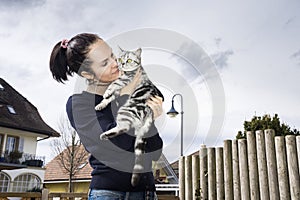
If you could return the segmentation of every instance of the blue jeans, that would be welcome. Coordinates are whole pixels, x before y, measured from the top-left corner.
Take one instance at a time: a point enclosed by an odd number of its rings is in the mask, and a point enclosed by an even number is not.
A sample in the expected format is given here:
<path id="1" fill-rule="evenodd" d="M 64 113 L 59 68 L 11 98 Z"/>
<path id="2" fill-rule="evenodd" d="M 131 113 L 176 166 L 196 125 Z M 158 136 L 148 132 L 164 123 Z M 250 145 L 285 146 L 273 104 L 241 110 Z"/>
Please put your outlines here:
<path id="1" fill-rule="evenodd" d="M 157 198 L 156 193 L 152 191 L 138 192 L 125 192 L 109 190 L 102 190 L 92 189 L 89 191 L 88 200 L 157 200 Z"/>

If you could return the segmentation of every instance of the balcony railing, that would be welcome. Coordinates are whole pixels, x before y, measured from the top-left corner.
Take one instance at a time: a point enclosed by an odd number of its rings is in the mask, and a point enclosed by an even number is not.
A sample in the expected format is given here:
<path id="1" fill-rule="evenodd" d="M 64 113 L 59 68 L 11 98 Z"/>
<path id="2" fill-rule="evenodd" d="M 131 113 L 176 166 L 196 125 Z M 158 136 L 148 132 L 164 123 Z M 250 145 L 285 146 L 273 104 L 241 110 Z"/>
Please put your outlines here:
<path id="1" fill-rule="evenodd" d="M 38 156 L 34 154 L 25 153 L 19 152 L 15 151 L 17 152 L 3 153 L 5 154 L 0 157 L 0 163 L 6 163 L 23 165 L 36 167 L 40 167 L 44 166 L 45 160 L 45 156 Z"/>
<path id="2" fill-rule="evenodd" d="M 38 156 L 34 154 L 23 153 L 22 158 L 21 157 L 22 164 L 24 164 L 28 166 L 33 166 L 40 167 L 44 166 L 45 162 L 45 156 Z"/>

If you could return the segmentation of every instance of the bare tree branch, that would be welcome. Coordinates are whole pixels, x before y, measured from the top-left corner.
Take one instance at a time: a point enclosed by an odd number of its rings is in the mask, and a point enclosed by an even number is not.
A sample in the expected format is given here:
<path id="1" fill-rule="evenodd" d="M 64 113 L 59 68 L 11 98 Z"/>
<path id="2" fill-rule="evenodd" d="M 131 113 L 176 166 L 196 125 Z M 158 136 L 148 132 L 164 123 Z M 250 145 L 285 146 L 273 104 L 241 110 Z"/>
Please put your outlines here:
<path id="1" fill-rule="evenodd" d="M 82 168 L 81 166 L 86 163 L 86 161 L 88 157 L 88 153 L 81 144 L 81 143 L 78 136 L 76 132 L 71 126 L 67 118 L 62 116 L 59 121 L 59 122 L 58 126 L 60 131 L 61 137 L 52 141 L 51 146 L 51 147 L 56 156 L 57 154 L 57 159 L 61 167 L 68 173 L 69 177 L 69 192 L 73 192 L 73 186 L 72 181 L 74 177 Z"/>

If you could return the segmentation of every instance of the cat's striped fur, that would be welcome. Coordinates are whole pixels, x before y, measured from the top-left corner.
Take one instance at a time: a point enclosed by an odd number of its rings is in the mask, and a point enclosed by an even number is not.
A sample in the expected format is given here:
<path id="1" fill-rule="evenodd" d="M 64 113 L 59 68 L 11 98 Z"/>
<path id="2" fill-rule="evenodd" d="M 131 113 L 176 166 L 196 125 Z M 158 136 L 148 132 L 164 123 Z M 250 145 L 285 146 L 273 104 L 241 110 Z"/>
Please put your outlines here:
<path id="1" fill-rule="evenodd" d="M 145 151 L 146 140 L 147 134 L 153 121 L 153 114 L 151 108 L 146 105 L 146 101 L 152 96 L 158 95 L 163 98 L 162 94 L 154 84 L 149 79 L 141 64 L 141 48 L 135 51 L 127 51 L 121 50 L 120 58 L 118 60 L 119 69 L 124 73 L 109 86 L 103 96 L 103 100 L 96 106 L 96 110 L 100 110 L 104 108 L 112 101 L 120 95 L 120 90 L 130 82 L 131 82 L 139 68 L 141 72 L 141 80 L 134 91 L 130 96 L 126 103 L 119 109 L 116 121 L 118 125 L 114 128 L 101 134 L 99 139 L 106 139 L 111 138 L 126 132 L 131 128 L 135 129 L 134 133 L 136 137 L 134 149 L 135 157 L 135 163 L 131 180 L 131 183 L 134 187 L 138 182 L 140 177 L 140 173 L 144 171 L 143 162 L 143 154 Z"/>

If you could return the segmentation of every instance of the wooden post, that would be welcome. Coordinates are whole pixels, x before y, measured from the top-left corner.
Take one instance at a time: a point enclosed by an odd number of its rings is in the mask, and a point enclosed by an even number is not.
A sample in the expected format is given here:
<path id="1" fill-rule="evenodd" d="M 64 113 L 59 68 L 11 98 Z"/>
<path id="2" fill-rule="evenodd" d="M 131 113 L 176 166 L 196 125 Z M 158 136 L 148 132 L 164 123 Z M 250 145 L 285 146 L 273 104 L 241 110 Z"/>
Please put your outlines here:
<path id="1" fill-rule="evenodd" d="M 178 165 L 179 169 L 179 194 L 180 200 L 184 200 L 185 198 L 185 163 L 184 159 L 185 160 L 184 156 L 181 156 L 179 160 L 179 167 Z"/>
<path id="2" fill-rule="evenodd" d="M 49 196 L 48 198 L 49 194 L 49 189 L 44 188 L 42 191 L 42 200 L 48 200 Z"/>
<path id="3" fill-rule="evenodd" d="M 224 168 L 223 153 L 223 149 L 222 147 L 218 147 L 217 149 L 216 147 L 216 182 L 217 198 L 218 200 L 222 200 L 225 199 L 224 186 Z"/>
<path id="4" fill-rule="evenodd" d="M 250 192 L 250 198 L 253 199 L 259 199 L 260 195 L 259 193 L 258 176 L 257 160 L 256 145 L 256 141 L 254 133 L 250 131 L 247 131 L 246 136 L 247 134 L 247 146 L 248 160 L 249 174 Z"/>
<path id="5" fill-rule="evenodd" d="M 275 200 L 279 200 L 279 191 L 278 180 L 276 163 L 275 144 L 274 140 L 275 134 L 274 130 L 270 129 L 268 129 L 264 131 L 265 133 L 265 141 L 266 151 L 267 165 L 268 175 L 269 189 L 270 199 Z"/>
<path id="6" fill-rule="evenodd" d="M 208 199 L 211 200 L 216 200 L 216 170 L 215 153 L 215 148 L 211 147 L 209 147 L 207 153 L 208 151 Z"/>
<path id="7" fill-rule="evenodd" d="M 279 188 L 280 200 L 290 200 L 290 193 L 289 188 L 288 173 L 286 155 L 285 145 L 285 141 L 284 136 L 276 136 L 275 139 L 275 145 L 276 155 L 277 167 L 279 184 Z"/>
<path id="8" fill-rule="evenodd" d="M 299 200 L 300 198 L 300 186 L 299 169 L 297 158 L 296 139 L 295 135 L 288 135 L 285 137 L 286 141 L 287 159 L 288 165 L 289 181 L 291 197 L 292 200 Z"/>
<path id="9" fill-rule="evenodd" d="M 296 136 L 296 143 L 297 149 L 298 161 L 299 175 L 300 173 L 300 136 Z"/>
<path id="10" fill-rule="evenodd" d="M 239 200 L 241 199 L 240 182 L 239 162 L 238 145 L 237 140 L 233 140 L 232 143 L 232 169 L 234 169 L 234 173 L 232 173 L 233 180 L 233 195 L 232 194 L 232 193 L 226 192 L 226 185 L 225 186 L 225 199 L 228 200 L 234 199 L 235 200 Z M 225 142 L 224 145 L 224 159 L 225 157 L 225 146 Z M 226 179 L 227 179 L 225 174 L 225 184 L 226 184 Z M 227 169 L 225 167 L 225 173 Z M 232 195 L 233 197 L 232 199 Z"/>
<path id="11" fill-rule="evenodd" d="M 192 156 L 186 156 L 185 159 L 185 199 L 187 200 L 191 200 L 193 195 L 192 188 Z"/>
<path id="12" fill-rule="evenodd" d="M 247 151 L 247 143 L 246 139 L 240 139 L 238 140 L 239 158 L 239 162 L 240 160 L 239 166 L 240 174 L 241 192 L 241 199 L 244 200 L 250 200 L 249 181 L 248 170 Z"/>
<path id="13" fill-rule="evenodd" d="M 192 190 L 193 200 L 198 200 L 197 197 L 198 194 L 197 191 L 200 191 L 200 185 L 199 176 L 200 178 L 199 172 L 200 174 L 199 165 L 199 155 L 193 155 L 192 158 L 192 187 L 193 185 Z"/>
<path id="14" fill-rule="evenodd" d="M 269 187 L 268 180 L 267 165 L 265 149 L 265 141 L 264 132 L 261 130 L 255 131 L 256 135 L 257 155 L 258 163 L 259 184 L 260 188 L 260 199 L 264 200 L 265 199 L 270 199 L 269 194 Z"/>
<path id="15" fill-rule="evenodd" d="M 224 185 L 225 199 L 228 200 L 232 200 L 233 198 L 233 177 L 232 158 L 232 144 L 231 140 L 224 140 L 224 150 L 223 154 L 224 166 Z"/>
<path id="16" fill-rule="evenodd" d="M 200 167 L 200 194 L 203 200 L 208 200 L 208 177 L 207 160 L 207 149 L 205 145 L 201 145 L 200 152 L 199 151 Z"/>

